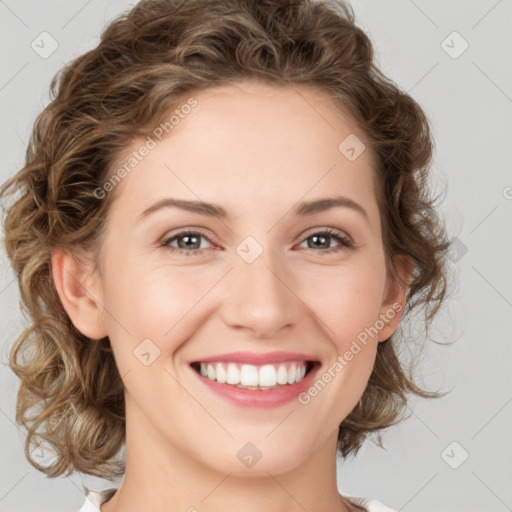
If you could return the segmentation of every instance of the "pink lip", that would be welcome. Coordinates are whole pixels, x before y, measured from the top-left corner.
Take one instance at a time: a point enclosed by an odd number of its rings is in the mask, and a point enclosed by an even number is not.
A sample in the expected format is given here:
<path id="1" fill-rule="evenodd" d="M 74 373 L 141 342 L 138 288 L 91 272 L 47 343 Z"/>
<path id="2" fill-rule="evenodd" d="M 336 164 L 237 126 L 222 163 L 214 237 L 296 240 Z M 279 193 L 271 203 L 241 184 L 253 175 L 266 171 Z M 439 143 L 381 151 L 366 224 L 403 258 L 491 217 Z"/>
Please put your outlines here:
<path id="1" fill-rule="evenodd" d="M 261 365 L 268 364 L 274 364 L 289 361 L 318 361 L 314 357 L 305 354 L 290 352 L 284 352 L 279 352 L 262 353 L 246 352 L 239 352 L 220 354 L 208 357 L 196 359 L 189 363 L 198 362 L 202 362 L 206 363 L 213 362 L 233 362 L 243 364 Z"/>
<path id="2" fill-rule="evenodd" d="M 262 408 L 273 408 L 282 406 L 294 400 L 311 386 L 320 368 L 320 363 L 316 363 L 300 382 L 290 385 L 286 385 L 278 388 L 265 390 L 254 390 L 239 388 L 235 386 L 226 384 L 222 384 L 204 377 L 192 369 L 197 378 L 212 391 L 232 404 L 243 407 Z"/>

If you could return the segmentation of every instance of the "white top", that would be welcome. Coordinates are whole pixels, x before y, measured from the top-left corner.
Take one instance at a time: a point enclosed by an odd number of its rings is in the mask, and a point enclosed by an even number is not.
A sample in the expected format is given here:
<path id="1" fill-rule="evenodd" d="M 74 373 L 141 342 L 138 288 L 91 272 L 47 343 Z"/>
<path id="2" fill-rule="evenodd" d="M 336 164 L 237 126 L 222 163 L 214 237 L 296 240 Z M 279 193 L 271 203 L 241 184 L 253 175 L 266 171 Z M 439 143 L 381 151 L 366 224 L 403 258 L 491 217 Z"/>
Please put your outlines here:
<path id="1" fill-rule="evenodd" d="M 111 488 L 104 490 L 95 492 L 85 488 L 86 494 L 86 498 L 84 503 L 78 512 L 100 512 L 100 505 L 110 499 L 117 490 L 117 488 Z M 386 506 L 376 499 L 357 497 L 341 494 L 342 497 L 352 504 L 356 506 L 356 509 L 365 512 L 396 512 L 396 511 Z"/>

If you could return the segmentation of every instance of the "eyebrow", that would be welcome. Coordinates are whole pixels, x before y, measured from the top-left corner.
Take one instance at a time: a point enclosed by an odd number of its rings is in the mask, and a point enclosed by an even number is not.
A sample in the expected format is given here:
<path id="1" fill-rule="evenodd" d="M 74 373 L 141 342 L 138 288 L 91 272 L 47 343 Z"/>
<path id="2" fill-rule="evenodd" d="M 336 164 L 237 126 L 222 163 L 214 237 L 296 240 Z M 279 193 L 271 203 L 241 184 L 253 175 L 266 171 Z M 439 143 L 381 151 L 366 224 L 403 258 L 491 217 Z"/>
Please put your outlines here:
<path id="1" fill-rule="evenodd" d="M 177 207 L 184 210 L 199 214 L 222 219 L 231 217 L 223 207 L 208 202 L 187 200 L 171 198 L 166 198 L 157 202 L 140 213 L 137 218 L 139 220 L 148 216 L 152 213 L 163 208 L 173 207 Z M 361 205 L 349 198 L 342 196 L 327 198 L 322 198 L 310 201 L 304 201 L 300 203 L 292 210 L 292 214 L 303 217 L 321 212 L 337 207 L 345 207 L 350 208 L 360 213 L 366 220 L 369 224 L 369 217 L 366 211 Z"/>

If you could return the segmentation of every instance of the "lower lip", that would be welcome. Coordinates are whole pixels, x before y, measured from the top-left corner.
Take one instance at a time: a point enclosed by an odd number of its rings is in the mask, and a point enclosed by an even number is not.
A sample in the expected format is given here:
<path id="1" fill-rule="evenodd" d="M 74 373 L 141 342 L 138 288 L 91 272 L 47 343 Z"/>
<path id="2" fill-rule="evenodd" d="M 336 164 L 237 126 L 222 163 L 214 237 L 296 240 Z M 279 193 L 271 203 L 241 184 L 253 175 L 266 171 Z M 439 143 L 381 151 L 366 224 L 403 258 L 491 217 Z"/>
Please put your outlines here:
<path id="1" fill-rule="evenodd" d="M 243 407 L 247 407 L 272 408 L 282 406 L 297 398 L 300 394 L 310 387 L 313 380 L 321 365 L 317 363 L 312 369 L 300 382 L 290 385 L 286 385 L 275 389 L 259 390 L 254 390 L 239 388 L 233 385 L 219 383 L 202 376 L 191 367 L 192 372 L 199 378 L 201 382 L 205 385 L 212 391 L 230 402 Z"/>

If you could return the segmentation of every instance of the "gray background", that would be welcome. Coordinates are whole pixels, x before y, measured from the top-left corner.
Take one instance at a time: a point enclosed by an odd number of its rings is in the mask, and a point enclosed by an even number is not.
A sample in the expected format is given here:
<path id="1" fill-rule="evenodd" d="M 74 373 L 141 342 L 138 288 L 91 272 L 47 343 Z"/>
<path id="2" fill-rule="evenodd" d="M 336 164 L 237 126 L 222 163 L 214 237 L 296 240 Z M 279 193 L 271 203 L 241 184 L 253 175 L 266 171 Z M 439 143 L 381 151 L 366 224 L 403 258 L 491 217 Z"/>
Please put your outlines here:
<path id="1" fill-rule="evenodd" d="M 510 266 L 512 259 L 512 175 L 511 171 L 512 85 L 512 2 L 508 0 L 465 1 L 353 0 L 357 23 L 370 34 L 381 69 L 417 100 L 430 118 L 436 143 L 432 188 L 440 193 L 447 186 L 446 198 L 439 208 L 455 241 L 451 256 L 454 282 L 452 295 L 433 327 L 432 334 L 440 342 L 457 340 L 452 346 L 429 343 L 423 359 L 421 384 L 432 389 L 454 390 L 444 399 L 411 401 L 408 421 L 383 433 L 385 451 L 368 441 L 357 458 L 339 462 L 338 489 L 346 494 L 376 498 L 399 511 L 512 511 L 512 388 L 510 384 L 512 288 Z M 70 59 L 97 45 L 102 28 L 114 17 L 135 3 L 126 1 L 28 1 L 0 0 L 1 73 L 0 77 L 1 127 L 0 178 L 2 182 L 23 165 L 24 154 L 33 121 L 48 101 L 48 87 L 52 76 Z M 96 490 L 120 484 L 82 475 L 50 479 L 27 463 L 23 453 L 24 430 L 14 423 L 14 399 L 19 383 L 7 366 L 9 350 L 22 325 L 17 284 L 2 247 L 0 285 L 1 339 L 0 434 L 0 511 L 77 511 L 84 501 L 83 483 Z M 48 52 L 51 40 L 39 35 L 46 30 L 59 46 L 45 59 L 30 46 L 33 40 Z"/>

